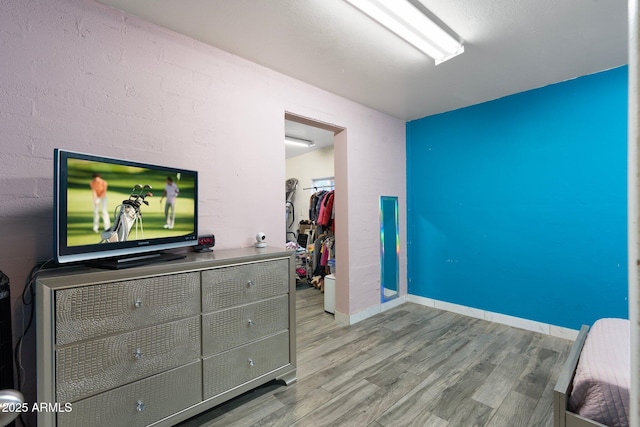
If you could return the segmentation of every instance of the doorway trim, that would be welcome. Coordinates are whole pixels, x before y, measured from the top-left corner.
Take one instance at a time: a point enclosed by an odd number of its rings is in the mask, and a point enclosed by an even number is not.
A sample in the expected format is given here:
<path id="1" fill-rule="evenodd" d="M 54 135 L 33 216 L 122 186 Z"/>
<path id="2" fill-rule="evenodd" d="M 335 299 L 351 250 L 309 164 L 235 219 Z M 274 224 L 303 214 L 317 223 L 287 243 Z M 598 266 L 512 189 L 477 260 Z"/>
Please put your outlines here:
<path id="1" fill-rule="evenodd" d="M 349 324 L 349 270 L 348 266 L 349 260 L 348 205 L 347 158 L 347 128 L 290 112 L 285 110 L 284 119 L 309 126 L 331 131 L 334 136 L 334 170 L 335 190 L 334 204 L 337 218 L 335 231 L 336 241 L 336 263 L 335 320 L 340 324 Z"/>

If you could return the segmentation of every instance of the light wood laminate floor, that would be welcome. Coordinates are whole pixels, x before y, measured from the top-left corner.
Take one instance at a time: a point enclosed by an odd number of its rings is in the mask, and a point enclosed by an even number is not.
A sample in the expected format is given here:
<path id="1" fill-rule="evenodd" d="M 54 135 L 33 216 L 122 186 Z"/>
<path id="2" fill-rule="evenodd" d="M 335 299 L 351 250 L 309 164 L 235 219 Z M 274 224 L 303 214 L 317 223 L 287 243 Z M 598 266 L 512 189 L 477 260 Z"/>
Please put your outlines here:
<path id="1" fill-rule="evenodd" d="M 373 427 L 424 426 L 432 427 L 475 426 L 552 426 L 552 391 L 560 369 L 570 349 L 571 341 L 514 328 L 410 303 L 405 304 L 370 318 L 350 327 L 339 327 L 323 308 L 323 295 L 313 287 L 297 290 L 297 332 L 298 382 L 288 387 L 279 382 L 272 382 L 182 423 L 180 427 L 257 426 L 369 426 Z"/>

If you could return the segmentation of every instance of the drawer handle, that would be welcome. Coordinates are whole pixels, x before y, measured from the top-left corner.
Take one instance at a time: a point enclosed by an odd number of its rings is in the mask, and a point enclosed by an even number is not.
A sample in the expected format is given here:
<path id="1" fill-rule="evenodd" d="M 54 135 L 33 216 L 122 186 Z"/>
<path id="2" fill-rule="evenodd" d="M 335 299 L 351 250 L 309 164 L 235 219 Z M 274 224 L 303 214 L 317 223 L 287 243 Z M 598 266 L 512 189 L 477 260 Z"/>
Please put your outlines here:
<path id="1" fill-rule="evenodd" d="M 144 403 L 140 400 L 139 399 L 136 403 L 136 409 L 138 412 L 142 412 L 144 409 Z"/>
<path id="2" fill-rule="evenodd" d="M 248 322 L 247 321 L 249 327 L 254 326 L 255 324 L 255 322 L 253 320 L 249 319 Z"/>
<path id="3" fill-rule="evenodd" d="M 137 308 L 141 308 L 143 305 L 143 303 L 141 299 L 136 299 L 134 303 L 134 306 Z"/>
<path id="4" fill-rule="evenodd" d="M 134 353 L 134 356 L 136 360 L 138 360 L 142 359 L 143 355 L 141 349 L 136 349 Z"/>
<path id="5" fill-rule="evenodd" d="M 249 288 L 255 286 L 255 283 L 251 280 L 250 279 L 247 283 L 247 285 Z"/>
<path id="6" fill-rule="evenodd" d="M 248 359 L 249 366 L 254 366 L 255 364 L 255 363 L 252 359 Z"/>

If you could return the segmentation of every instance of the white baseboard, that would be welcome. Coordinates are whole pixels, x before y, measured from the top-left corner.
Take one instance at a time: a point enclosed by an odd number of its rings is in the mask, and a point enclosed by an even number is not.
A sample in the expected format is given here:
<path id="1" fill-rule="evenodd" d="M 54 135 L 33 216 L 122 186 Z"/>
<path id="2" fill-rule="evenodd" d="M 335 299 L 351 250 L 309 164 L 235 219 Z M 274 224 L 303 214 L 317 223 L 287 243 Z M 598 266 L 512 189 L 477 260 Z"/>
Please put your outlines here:
<path id="1" fill-rule="evenodd" d="M 407 302 L 407 295 L 403 295 L 388 301 L 381 304 L 381 311 L 383 312 L 401 305 Z"/>
<path id="2" fill-rule="evenodd" d="M 342 325 L 352 325 L 380 313 L 408 302 L 452 312 L 470 317 L 476 318 L 505 325 L 548 335 L 574 341 L 578 334 L 578 330 L 571 329 L 531 320 L 503 314 L 488 311 L 461 305 L 414 295 L 404 295 L 397 298 L 379 305 L 368 308 L 352 315 L 347 314 L 335 311 L 335 320 Z"/>
<path id="3" fill-rule="evenodd" d="M 407 301 L 426 306 L 440 309 L 468 316 L 522 329 L 545 334 L 573 341 L 577 338 L 578 331 L 571 329 L 540 322 L 474 308 L 451 303 L 413 295 L 407 295 Z"/>
<path id="4" fill-rule="evenodd" d="M 403 304 L 407 301 L 407 296 L 404 295 L 376 306 L 370 307 L 357 313 L 350 315 L 336 311 L 334 315 L 335 320 L 341 325 L 345 325 L 346 326 L 355 324 L 370 317 Z"/>

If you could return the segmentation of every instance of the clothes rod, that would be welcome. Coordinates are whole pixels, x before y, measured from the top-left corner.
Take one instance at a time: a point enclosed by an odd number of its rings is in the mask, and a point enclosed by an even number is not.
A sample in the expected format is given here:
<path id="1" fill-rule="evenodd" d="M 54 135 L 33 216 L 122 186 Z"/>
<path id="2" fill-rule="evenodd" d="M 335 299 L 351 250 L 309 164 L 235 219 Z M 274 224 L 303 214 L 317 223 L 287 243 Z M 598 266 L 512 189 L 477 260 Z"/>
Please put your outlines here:
<path id="1" fill-rule="evenodd" d="M 325 185 L 323 186 L 316 186 L 304 188 L 302 189 L 305 190 L 315 189 L 317 190 L 319 188 L 333 188 L 336 186 L 332 185 Z"/>

